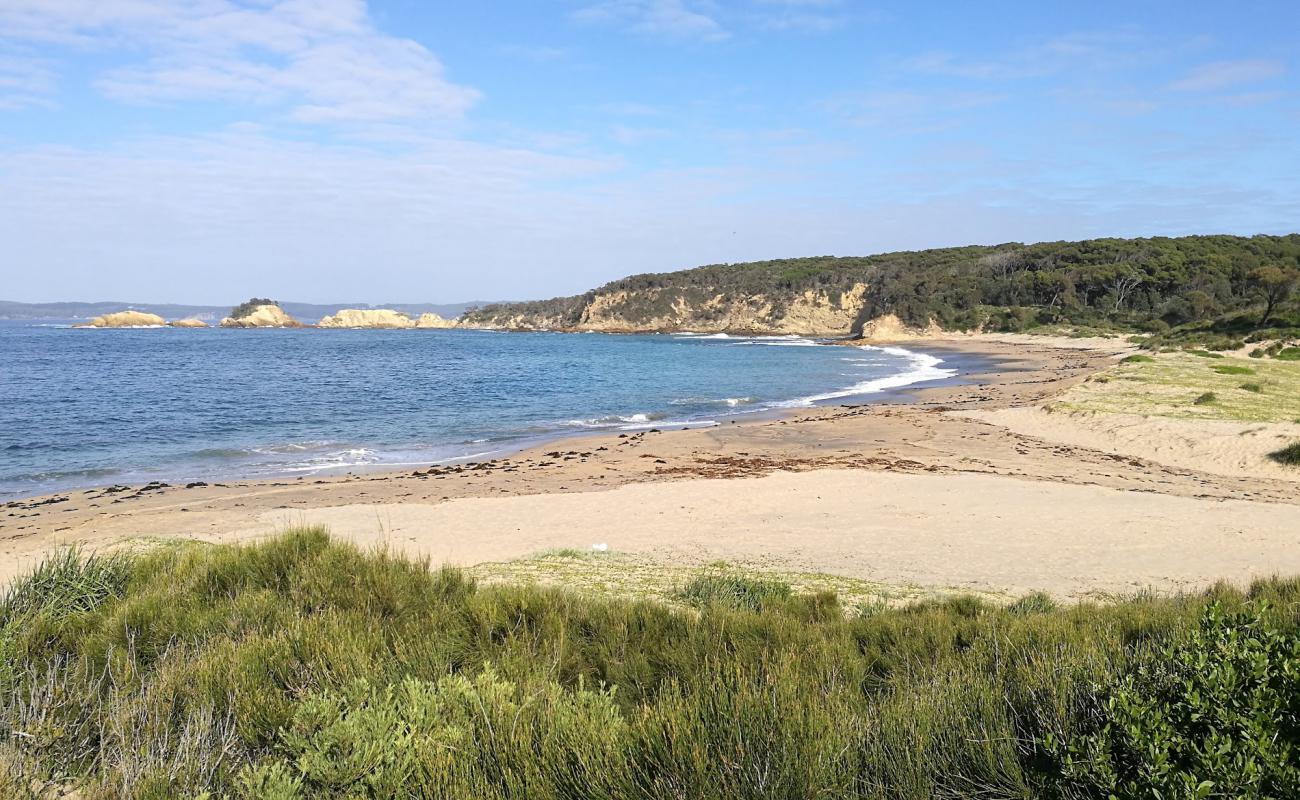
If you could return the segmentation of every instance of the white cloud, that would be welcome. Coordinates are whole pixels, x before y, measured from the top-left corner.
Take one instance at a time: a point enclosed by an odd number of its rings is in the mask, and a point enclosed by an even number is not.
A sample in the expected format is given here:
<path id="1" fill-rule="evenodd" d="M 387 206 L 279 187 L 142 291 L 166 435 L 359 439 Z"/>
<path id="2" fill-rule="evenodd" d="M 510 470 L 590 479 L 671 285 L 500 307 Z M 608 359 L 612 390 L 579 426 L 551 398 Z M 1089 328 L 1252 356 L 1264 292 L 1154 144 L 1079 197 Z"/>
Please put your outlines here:
<path id="1" fill-rule="evenodd" d="M 842 4 L 841 0 L 758 0 L 757 4 L 766 9 L 754 18 L 759 28 L 775 31 L 792 31 L 810 33 L 824 33 L 844 27 L 848 22 L 848 16 L 841 11 Z"/>
<path id="2" fill-rule="evenodd" d="M 904 62 L 904 66 L 914 72 L 973 80 L 1001 81 L 1034 78 L 1066 72 L 1090 73 L 1110 70 L 1131 64 L 1151 50 L 1151 44 L 1140 34 L 1122 30 L 1114 32 L 1065 34 L 1028 46 L 993 52 L 982 58 L 967 58 L 940 51 L 923 53 Z"/>
<path id="3" fill-rule="evenodd" d="M 712 42 L 728 39 L 731 34 L 712 16 L 701 9 L 690 7 L 685 0 L 603 0 L 577 10 L 572 16 L 577 21 L 585 23 L 612 24 L 641 34 L 675 39 Z"/>
<path id="4" fill-rule="evenodd" d="M 1170 84 L 1170 88 L 1176 91 L 1194 92 L 1220 90 L 1244 84 L 1252 84 L 1282 76 L 1286 70 L 1284 64 L 1278 60 L 1248 59 L 1246 60 L 1218 61 L 1198 66 L 1182 78 Z"/>
<path id="5" fill-rule="evenodd" d="M 57 83 L 57 77 L 46 60 L 33 56 L 0 52 L 0 111 L 15 111 L 35 107 L 49 107 L 53 105 L 52 99 Z"/>
<path id="6" fill-rule="evenodd" d="M 456 120 L 479 98 L 475 90 L 449 82 L 438 59 L 419 43 L 382 33 L 370 22 L 364 0 L 247 0 L 199 0 L 182 3 L 158 0 L 7 0 L 0 7 L 0 40 L 54 44 L 110 53 L 129 62 L 101 76 L 95 83 L 107 96 L 127 102 L 160 102 L 202 99 L 284 106 L 289 117 L 302 122 L 370 122 L 409 119 Z"/>

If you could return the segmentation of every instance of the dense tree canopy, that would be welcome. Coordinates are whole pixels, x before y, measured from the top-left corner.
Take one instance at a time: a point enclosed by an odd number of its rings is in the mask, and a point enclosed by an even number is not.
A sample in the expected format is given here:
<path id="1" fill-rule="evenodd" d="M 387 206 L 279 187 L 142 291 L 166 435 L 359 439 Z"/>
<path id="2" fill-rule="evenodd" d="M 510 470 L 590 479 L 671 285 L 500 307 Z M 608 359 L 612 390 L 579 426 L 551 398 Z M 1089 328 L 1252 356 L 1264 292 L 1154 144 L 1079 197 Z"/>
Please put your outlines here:
<path id="1" fill-rule="evenodd" d="M 634 275 L 608 284 L 586 295 L 527 303 L 491 305 L 473 313 L 471 321 L 499 320 L 508 315 L 544 315 L 562 324 L 576 322 L 594 296 L 627 292 L 624 314 L 630 319 L 651 317 L 637 303 L 663 305 L 678 297 L 690 303 L 720 294 L 730 296 L 763 295 L 778 305 L 809 289 L 835 295 L 863 282 L 868 286 L 859 321 L 892 312 L 909 324 L 924 325 L 932 321 L 946 328 L 985 328 L 1015 330 L 1038 324 L 1103 325 L 1120 328 L 1158 330 L 1256 308 L 1265 311 L 1257 320 L 1268 321 L 1287 301 L 1300 279 L 1300 233 L 1282 236 L 1195 236 L 1178 238 L 1114 239 L 949 248 L 858 257 L 817 257 L 707 266 L 678 272 Z"/>

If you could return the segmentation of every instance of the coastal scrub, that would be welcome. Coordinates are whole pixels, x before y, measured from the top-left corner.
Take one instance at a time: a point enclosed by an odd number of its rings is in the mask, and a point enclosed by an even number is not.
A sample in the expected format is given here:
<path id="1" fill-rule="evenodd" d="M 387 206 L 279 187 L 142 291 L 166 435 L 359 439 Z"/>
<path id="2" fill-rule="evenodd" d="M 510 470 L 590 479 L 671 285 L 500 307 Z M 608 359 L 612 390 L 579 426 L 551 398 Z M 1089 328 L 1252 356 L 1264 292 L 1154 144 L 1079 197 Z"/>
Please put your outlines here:
<path id="1" fill-rule="evenodd" d="M 1299 668 L 1295 581 L 1264 581 L 1243 592 L 1220 586 L 1205 595 L 1059 607 L 1040 594 L 1004 607 L 967 596 L 846 613 L 833 594 L 799 595 L 783 583 L 712 567 L 681 590 L 701 601 L 685 607 L 516 584 L 481 586 L 461 572 L 334 542 L 320 529 L 305 529 L 254 546 L 183 545 L 106 560 L 62 554 L 13 587 L 0 605 L 0 639 L 8 667 L 0 679 L 0 792 L 73 789 L 90 798 L 330 798 L 1025 797 L 1083 797 L 1140 787 L 1291 787 L 1295 768 L 1294 689 L 1284 681 Z M 1189 675 L 1201 700 L 1165 690 Z M 1195 670 L 1205 657 L 1234 669 Z M 1215 742 L 1214 759 L 1197 749 L 1200 741 Z"/>

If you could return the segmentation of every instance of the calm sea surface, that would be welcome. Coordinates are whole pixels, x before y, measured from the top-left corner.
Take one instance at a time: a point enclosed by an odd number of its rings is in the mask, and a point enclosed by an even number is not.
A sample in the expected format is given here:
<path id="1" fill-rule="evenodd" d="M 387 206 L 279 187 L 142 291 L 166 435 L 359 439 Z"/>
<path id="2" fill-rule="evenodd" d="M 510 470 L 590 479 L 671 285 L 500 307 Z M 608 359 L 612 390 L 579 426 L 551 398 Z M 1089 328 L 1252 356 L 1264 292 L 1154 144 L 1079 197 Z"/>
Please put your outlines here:
<path id="1" fill-rule="evenodd" d="M 176 481 L 306 474 L 388 466 L 423 465 L 505 451 L 529 442 L 582 431 L 716 424 L 739 415 L 824 402 L 952 376 L 954 364 L 907 350 L 833 347 L 794 337 L 648 336 L 419 330 L 90 330 L 0 321 L 0 498 L 97 485 L 155 480 Z"/>

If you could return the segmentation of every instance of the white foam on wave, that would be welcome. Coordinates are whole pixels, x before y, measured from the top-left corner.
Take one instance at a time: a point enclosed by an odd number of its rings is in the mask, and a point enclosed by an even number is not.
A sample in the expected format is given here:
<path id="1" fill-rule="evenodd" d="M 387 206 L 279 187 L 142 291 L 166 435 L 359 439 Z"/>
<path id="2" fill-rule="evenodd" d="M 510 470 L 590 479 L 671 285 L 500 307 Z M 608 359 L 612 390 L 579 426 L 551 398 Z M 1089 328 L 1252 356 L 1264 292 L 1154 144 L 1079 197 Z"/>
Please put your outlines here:
<path id="1" fill-rule="evenodd" d="M 864 345 L 863 350 L 874 350 L 907 359 L 909 368 L 900 373 L 863 381 L 843 389 L 812 395 L 773 404 L 779 407 L 795 408 L 811 406 L 818 402 L 845 397 L 877 393 L 891 389 L 900 388 L 918 383 L 940 380 L 954 376 L 959 372 L 955 369 L 940 367 L 945 362 L 941 358 L 928 354 L 891 346 L 879 347 Z"/>
<path id="2" fill-rule="evenodd" d="M 676 399 L 669 402 L 672 405 L 725 405 L 729 407 L 735 407 L 751 403 L 755 400 L 751 397 L 720 398 L 689 397 Z"/>

